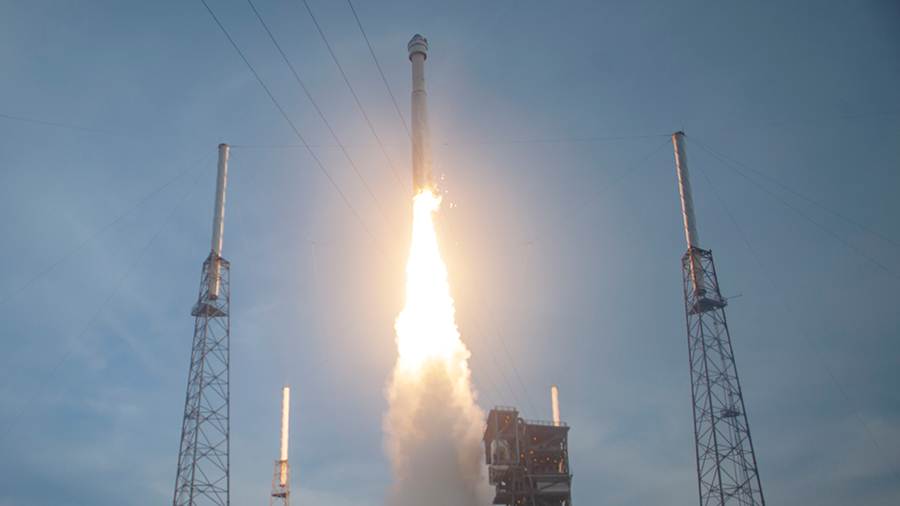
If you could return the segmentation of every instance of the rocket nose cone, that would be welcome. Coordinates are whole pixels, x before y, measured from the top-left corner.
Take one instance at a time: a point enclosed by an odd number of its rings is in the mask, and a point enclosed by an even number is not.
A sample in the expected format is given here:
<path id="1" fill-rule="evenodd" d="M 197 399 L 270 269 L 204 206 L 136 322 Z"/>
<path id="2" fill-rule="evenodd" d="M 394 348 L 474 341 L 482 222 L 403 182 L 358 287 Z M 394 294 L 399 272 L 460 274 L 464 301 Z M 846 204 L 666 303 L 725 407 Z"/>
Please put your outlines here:
<path id="1" fill-rule="evenodd" d="M 410 59 L 414 53 L 422 53 L 427 59 L 427 53 L 428 47 L 427 40 L 419 34 L 415 34 L 412 38 L 408 44 L 408 48 Z"/>

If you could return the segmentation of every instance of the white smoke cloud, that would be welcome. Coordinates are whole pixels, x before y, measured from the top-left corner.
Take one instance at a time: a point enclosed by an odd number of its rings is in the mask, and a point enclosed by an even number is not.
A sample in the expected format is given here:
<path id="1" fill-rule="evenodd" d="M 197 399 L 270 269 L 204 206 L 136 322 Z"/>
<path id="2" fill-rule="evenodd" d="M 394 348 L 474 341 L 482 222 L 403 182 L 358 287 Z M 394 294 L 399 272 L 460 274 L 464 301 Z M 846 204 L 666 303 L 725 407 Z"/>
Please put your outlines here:
<path id="1" fill-rule="evenodd" d="M 467 363 L 470 353 L 461 341 L 454 319 L 453 301 L 449 294 L 446 269 L 438 250 L 432 217 L 441 200 L 428 190 L 415 196 L 413 237 L 407 269 L 407 302 L 396 323 L 399 357 L 386 393 L 391 408 L 384 418 L 385 450 L 392 463 L 395 479 L 386 496 L 386 506 L 474 506 L 491 504 L 491 491 L 487 483 L 481 441 L 484 414 L 476 404 Z"/>
<path id="2" fill-rule="evenodd" d="M 387 494 L 385 506 L 469 506 L 491 504 L 492 490 L 487 483 L 482 442 L 483 412 L 474 402 L 466 363 L 469 353 L 463 349 L 454 359 L 447 362 L 437 358 L 427 361 L 416 375 L 409 374 L 398 367 L 387 393 L 391 408 L 384 419 L 385 450 L 391 460 L 395 479 Z"/>

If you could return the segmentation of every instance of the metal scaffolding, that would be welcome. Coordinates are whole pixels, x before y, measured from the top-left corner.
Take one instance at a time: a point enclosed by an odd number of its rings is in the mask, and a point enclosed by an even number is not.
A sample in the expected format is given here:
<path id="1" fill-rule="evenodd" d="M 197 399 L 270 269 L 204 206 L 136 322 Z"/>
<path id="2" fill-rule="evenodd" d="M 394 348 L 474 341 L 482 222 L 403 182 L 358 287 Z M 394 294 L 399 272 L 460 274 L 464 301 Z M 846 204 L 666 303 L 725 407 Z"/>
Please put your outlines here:
<path id="1" fill-rule="evenodd" d="M 567 438 L 569 427 L 561 422 L 527 421 L 518 417 L 518 412 L 515 408 L 499 406 L 489 412 L 484 435 L 486 459 L 489 469 L 489 483 L 495 486 L 496 492 L 493 504 L 513 506 L 571 506 L 571 479 L 567 449 Z"/>
<path id="2" fill-rule="evenodd" d="M 198 300 L 190 313 L 196 318 L 175 487 L 174 506 L 229 505 L 229 475 L 230 389 L 229 385 L 230 367 L 229 345 L 230 341 L 230 264 L 221 257 L 225 197 L 229 146 L 223 143 L 218 146 L 218 162 L 211 251 L 203 265 Z"/>
<path id="3" fill-rule="evenodd" d="M 290 506 L 289 463 L 287 460 L 276 460 L 274 466 L 270 506 L 278 504 L 285 506 Z"/>
<path id="4" fill-rule="evenodd" d="M 196 317 L 193 343 L 175 488 L 174 506 L 229 505 L 229 430 L 229 396 L 229 343 L 230 339 L 229 296 L 229 263 L 212 252 L 203 265 L 198 302 L 194 305 L 191 314 Z"/>
<path id="5" fill-rule="evenodd" d="M 727 302 L 720 293 L 711 251 L 691 246 L 682 259 L 684 278 L 685 305 L 690 362 L 697 464 L 701 506 L 734 504 L 744 506 L 765 505 L 764 500 L 724 310 Z"/>

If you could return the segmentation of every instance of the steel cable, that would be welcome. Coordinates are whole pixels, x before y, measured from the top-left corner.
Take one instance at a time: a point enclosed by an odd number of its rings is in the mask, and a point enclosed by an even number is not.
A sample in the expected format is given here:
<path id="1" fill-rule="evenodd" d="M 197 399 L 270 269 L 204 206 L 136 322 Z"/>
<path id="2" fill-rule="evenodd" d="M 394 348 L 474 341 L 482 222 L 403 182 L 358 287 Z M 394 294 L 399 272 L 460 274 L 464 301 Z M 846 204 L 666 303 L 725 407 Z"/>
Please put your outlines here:
<path id="1" fill-rule="evenodd" d="M 709 178 L 688 149 L 688 154 L 709 185 L 717 199 L 733 224 L 759 266 L 772 286 L 800 331 L 807 343 L 813 350 L 816 356 L 836 387 L 874 445 L 897 479 L 900 480 L 900 475 L 888 458 L 850 400 L 848 395 L 839 383 L 817 348 L 810 338 L 808 334 L 784 296 L 765 267 L 754 249 Z"/>
<path id="2" fill-rule="evenodd" d="M 0 444 L 4 440 L 28 408 L 44 388 L 76 346 L 121 286 L 162 231 L 172 217 L 199 181 L 210 165 L 208 164 L 194 181 L 174 208 L 157 230 L 148 243 L 119 281 L 114 288 L 68 348 L 62 357 L 55 365 L 36 391 L 32 396 L 0 438 Z"/>

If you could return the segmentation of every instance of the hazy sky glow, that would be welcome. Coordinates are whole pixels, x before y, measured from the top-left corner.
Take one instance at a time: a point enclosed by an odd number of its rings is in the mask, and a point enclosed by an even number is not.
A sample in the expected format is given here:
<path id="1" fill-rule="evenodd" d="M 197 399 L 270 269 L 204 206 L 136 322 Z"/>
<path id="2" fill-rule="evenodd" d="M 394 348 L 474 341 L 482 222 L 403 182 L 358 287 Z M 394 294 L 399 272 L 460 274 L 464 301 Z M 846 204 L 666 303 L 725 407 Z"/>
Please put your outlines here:
<path id="1" fill-rule="evenodd" d="M 408 124 L 411 81 L 405 43 L 417 32 L 429 39 L 426 85 L 443 211 L 436 219 L 437 232 L 482 408 L 515 404 L 526 418 L 550 419 L 550 385 L 559 385 L 562 419 L 569 423 L 574 503 L 585 505 L 697 504 L 697 488 L 680 260 L 685 246 L 671 133 L 686 131 L 701 246 L 713 249 L 722 293 L 732 298 L 727 313 L 765 495 L 769 504 L 900 504 L 900 218 L 900 8 L 894 1 L 829 2 L 419 2 L 379 4 L 357 0 L 353 4 Z M 392 477 L 382 447 L 386 383 L 397 356 L 393 325 L 402 306 L 412 213 L 409 139 L 347 2 L 307 1 L 385 148 L 379 146 L 302 2 L 253 2 L 347 152 L 342 152 L 246 1 L 206 0 L 350 204 L 345 203 L 199 0 L 184 2 L 4 2 L 0 11 L 0 370 L 0 506 L 169 504 L 172 500 L 200 268 L 209 252 L 217 143 L 232 144 L 223 254 L 232 265 L 232 503 L 265 504 L 279 447 L 281 387 L 292 386 L 291 478 L 295 504 L 380 505 Z M 16 120 L 9 116 L 80 127 L 76 129 Z"/>

